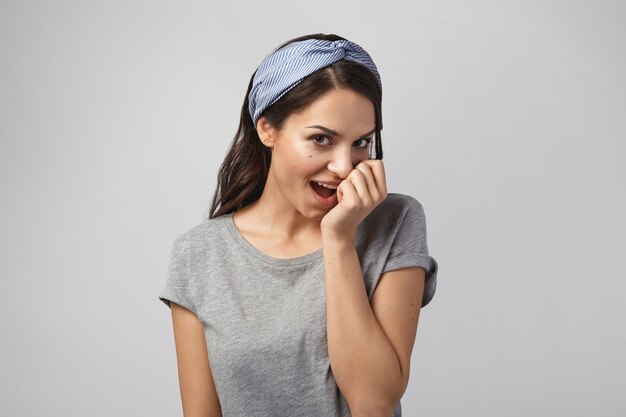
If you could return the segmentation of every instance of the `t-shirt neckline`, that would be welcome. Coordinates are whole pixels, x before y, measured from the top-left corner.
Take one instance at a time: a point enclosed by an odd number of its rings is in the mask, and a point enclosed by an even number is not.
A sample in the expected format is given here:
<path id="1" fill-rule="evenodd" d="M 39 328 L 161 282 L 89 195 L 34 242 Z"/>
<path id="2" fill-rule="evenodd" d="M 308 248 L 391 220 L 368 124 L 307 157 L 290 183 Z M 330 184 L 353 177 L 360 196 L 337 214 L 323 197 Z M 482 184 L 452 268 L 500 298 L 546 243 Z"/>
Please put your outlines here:
<path id="1" fill-rule="evenodd" d="M 275 258 L 261 251 L 253 245 L 245 238 L 243 236 L 234 224 L 233 213 L 229 213 L 222 216 L 224 224 L 232 237 L 244 251 L 256 258 L 266 263 L 283 266 L 292 265 L 298 265 L 308 263 L 323 258 L 323 247 L 313 252 L 293 258 Z"/>

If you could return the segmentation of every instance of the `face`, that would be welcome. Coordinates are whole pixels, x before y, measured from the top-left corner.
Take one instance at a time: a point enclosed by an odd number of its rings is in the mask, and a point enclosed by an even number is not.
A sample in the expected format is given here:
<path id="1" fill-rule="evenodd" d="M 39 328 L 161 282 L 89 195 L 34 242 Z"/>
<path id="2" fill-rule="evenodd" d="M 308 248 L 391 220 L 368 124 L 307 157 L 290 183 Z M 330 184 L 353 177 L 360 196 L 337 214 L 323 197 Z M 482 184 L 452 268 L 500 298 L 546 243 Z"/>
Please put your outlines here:
<path id="1" fill-rule="evenodd" d="M 370 146 L 373 142 L 375 125 L 375 113 L 373 103 L 363 95 L 347 89 L 334 89 L 321 97 L 301 112 L 290 116 L 286 121 L 282 130 L 278 132 L 267 127 L 267 123 L 261 118 L 257 127 L 260 137 L 269 139 L 265 144 L 272 147 L 272 158 L 265 191 L 273 198 L 279 198 L 307 218 L 320 218 L 337 204 L 336 192 L 328 198 L 321 198 L 329 192 L 319 194 L 319 186 L 311 183 L 321 182 L 336 187 L 354 168 L 360 162 L 368 159 Z"/>

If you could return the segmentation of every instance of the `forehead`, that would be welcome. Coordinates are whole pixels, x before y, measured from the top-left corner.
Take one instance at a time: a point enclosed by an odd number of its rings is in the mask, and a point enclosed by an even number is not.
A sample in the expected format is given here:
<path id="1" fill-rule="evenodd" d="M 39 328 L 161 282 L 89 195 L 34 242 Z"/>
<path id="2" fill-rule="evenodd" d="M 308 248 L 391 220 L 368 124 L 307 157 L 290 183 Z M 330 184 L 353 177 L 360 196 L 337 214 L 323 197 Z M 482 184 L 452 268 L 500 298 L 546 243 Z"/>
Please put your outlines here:
<path id="1" fill-rule="evenodd" d="M 297 128 L 302 128 L 312 125 L 321 125 L 334 130 L 348 134 L 368 132 L 374 128 L 375 124 L 375 116 L 374 105 L 367 97 L 352 90 L 344 89 L 334 89 L 323 95 L 302 111 L 291 116 L 287 122 L 288 127 Z"/>

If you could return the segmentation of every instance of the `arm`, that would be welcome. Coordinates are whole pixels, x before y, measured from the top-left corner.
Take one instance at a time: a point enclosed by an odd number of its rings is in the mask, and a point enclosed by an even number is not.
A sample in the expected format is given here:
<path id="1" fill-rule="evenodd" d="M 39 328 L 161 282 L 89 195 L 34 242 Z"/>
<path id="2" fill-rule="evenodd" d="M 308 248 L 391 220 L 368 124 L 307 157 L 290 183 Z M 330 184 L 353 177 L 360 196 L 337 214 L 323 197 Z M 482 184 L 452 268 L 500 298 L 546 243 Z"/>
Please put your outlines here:
<path id="1" fill-rule="evenodd" d="M 325 282 L 327 294 L 327 332 L 329 355 L 332 371 L 338 386 L 345 397 L 353 417 L 389 417 L 400 400 L 408 384 L 410 359 L 415 338 L 426 272 L 421 268 L 408 268 L 386 272 L 382 276 L 369 304 L 357 252 L 351 239 L 326 238 L 323 243 L 325 266 Z"/>
<path id="2" fill-rule="evenodd" d="M 354 417 L 389 417 L 400 400 L 408 384 L 410 355 L 413 345 L 425 282 L 425 271 L 421 268 L 406 268 L 388 271 L 381 276 L 369 303 L 360 263 L 354 242 L 358 226 L 376 206 L 387 197 L 386 179 L 382 160 L 365 160 L 360 162 L 340 184 L 337 189 L 338 203 L 321 221 L 327 300 L 327 334 L 330 364 L 337 384 L 345 398 Z"/>
<path id="3" fill-rule="evenodd" d="M 184 417 L 222 417 L 221 409 L 210 367 L 204 331 L 201 323 L 195 314 L 171 301 L 171 308 L 178 365 L 178 371 L 183 413 Z"/>

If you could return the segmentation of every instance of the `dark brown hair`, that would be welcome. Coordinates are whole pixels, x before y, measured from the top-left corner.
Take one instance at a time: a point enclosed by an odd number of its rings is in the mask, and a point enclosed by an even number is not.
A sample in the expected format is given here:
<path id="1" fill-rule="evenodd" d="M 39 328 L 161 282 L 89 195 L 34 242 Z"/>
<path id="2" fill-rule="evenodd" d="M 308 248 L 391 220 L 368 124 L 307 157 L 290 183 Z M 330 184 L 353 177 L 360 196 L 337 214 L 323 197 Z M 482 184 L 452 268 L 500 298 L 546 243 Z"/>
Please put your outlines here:
<path id="1" fill-rule="evenodd" d="M 219 169 L 217 186 L 213 198 L 208 218 L 212 219 L 221 215 L 234 212 L 258 199 L 264 188 L 271 160 L 271 150 L 261 143 L 248 109 L 249 102 L 248 98 L 254 80 L 254 73 L 250 80 L 242 107 L 239 126 L 226 157 Z M 350 89 L 370 99 L 374 105 L 375 117 L 374 154 L 369 158 L 382 159 L 381 131 L 382 127 L 382 93 L 375 75 L 365 66 L 349 60 L 341 60 L 308 76 L 261 114 L 276 130 L 280 131 L 291 114 L 303 111 L 308 106 L 331 89 L 344 88 Z M 346 39 L 334 34 L 313 34 L 299 37 L 286 42 L 279 46 L 276 50 L 294 42 L 315 38 L 332 41 Z"/>

